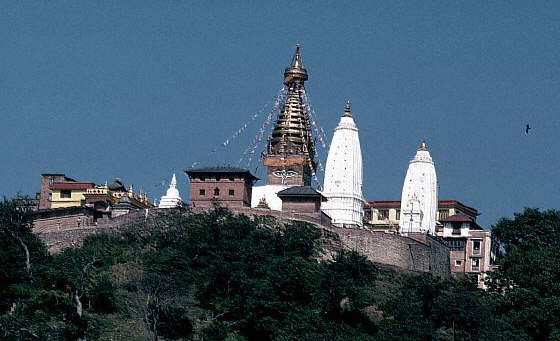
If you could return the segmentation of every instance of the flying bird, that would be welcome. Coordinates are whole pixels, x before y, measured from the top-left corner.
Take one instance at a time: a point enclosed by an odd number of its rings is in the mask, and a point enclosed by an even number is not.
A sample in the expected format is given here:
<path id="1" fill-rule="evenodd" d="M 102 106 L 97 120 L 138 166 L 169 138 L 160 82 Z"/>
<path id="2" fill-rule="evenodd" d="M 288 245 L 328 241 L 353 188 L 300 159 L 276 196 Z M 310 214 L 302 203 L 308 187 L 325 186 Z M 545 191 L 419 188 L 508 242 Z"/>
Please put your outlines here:
<path id="1" fill-rule="evenodd" d="M 531 128 L 529 124 L 526 124 L 525 128 L 525 132 L 528 136 L 529 132 L 529 131 Z"/>

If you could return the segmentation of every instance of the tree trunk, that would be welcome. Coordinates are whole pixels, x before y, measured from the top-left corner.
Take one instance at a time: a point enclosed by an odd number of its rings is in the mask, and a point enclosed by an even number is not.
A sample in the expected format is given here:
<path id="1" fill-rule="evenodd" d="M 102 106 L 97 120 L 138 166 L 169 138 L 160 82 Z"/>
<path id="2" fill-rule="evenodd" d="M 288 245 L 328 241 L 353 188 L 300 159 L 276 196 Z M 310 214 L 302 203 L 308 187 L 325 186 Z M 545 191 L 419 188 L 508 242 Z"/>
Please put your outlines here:
<path id="1" fill-rule="evenodd" d="M 76 312 L 80 319 L 82 318 L 83 314 L 83 307 L 80 296 L 78 294 L 78 290 L 76 290 L 74 296 L 74 298 L 76 302 Z M 82 337 L 84 338 L 78 336 L 77 341 L 87 341 L 86 335 Z"/>
<path id="2" fill-rule="evenodd" d="M 25 265 L 25 269 L 30 279 L 31 277 L 31 272 L 30 255 L 29 250 L 27 246 L 23 241 L 17 234 L 12 231 L 10 231 L 10 233 L 14 239 L 16 239 L 23 249 L 25 253 L 26 258 Z"/>

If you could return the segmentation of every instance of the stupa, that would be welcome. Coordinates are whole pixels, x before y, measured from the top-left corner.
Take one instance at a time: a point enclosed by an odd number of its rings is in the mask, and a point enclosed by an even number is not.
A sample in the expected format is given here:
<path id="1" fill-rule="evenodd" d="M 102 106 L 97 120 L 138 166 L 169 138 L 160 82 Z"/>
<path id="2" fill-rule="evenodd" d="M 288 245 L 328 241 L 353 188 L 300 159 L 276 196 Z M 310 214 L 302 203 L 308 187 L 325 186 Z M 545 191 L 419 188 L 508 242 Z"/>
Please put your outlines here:
<path id="1" fill-rule="evenodd" d="M 178 191 L 177 186 L 177 182 L 175 174 L 173 174 L 169 187 L 166 193 L 166 195 L 162 196 L 158 207 L 161 208 L 174 208 L 182 205 L 183 203 Z"/>
<path id="2" fill-rule="evenodd" d="M 304 66 L 300 52 L 300 46 L 296 44 L 296 51 L 291 63 L 284 71 L 284 83 L 287 93 L 271 135 L 268 140 L 267 148 L 264 154 L 264 164 L 267 168 L 267 184 L 263 186 L 257 186 L 253 187 L 251 207 L 257 207 L 263 198 L 272 210 L 282 210 L 282 201 L 277 197 L 278 192 L 292 186 L 310 186 L 312 175 L 316 167 L 314 159 L 315 153 L 315 144 L 312 137 L 310 121 L 305 103 L 305 92 L 304 83 L 308 78 L 307 70 Z"/>

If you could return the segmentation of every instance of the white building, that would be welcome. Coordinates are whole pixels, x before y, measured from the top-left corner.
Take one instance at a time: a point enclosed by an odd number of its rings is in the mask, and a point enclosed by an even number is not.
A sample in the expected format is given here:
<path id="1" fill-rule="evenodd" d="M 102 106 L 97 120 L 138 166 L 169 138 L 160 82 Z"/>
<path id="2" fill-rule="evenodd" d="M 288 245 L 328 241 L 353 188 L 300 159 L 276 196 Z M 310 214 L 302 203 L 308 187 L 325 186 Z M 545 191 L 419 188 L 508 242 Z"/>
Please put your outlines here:
<path id="1" fill-rule="evenodd" d="M 364 202 L 362 194 L 362 158 L 359 138 L 358 129 L 353 119 L 350 102 L 348 102 L 338 125 L 335 130 L 329 150 L 325 171 L 323 195 L 327 198 L 327 202 L 322 204 L 322 211 L 331 217 L 333 224 L 337 226 L 363 226 L 363 220 L 364 212 L 363 208 Z"/>
<path id="2" fill-rule="evenodd" d="M 290 187 L 292 187 L 288 185 L 264 185 L 260 186 L 255 186 L 252 188 L 251 207 L 254 208 L 260 207 L 267 208 L 273 210 L 282 211 L 282 200 L 276 194 L 281 191 Z"/>
<path id="3" fill-rule="evenodd" d="M 158 208 L 174 208 L 182 205 L 183 203 L 178 191 L 177 186 L 177 182 L 175 174 L 173 174 L 171 182 L 166 194 L 166 195 L 162 196 Z"/>
<path id="4" fill-rule="evenodd" d="M 435 229 L 438 206 L 437 179 L 434 164 L 431 157 L 426 143 L 422 142 L 414 157 L 410 162 L 406 175 L 403 186 L 401 201 L 399 228 L 401 234 L 405 234 L 412 232 L 416 232 L 427 233 L 435 235 Z"/>

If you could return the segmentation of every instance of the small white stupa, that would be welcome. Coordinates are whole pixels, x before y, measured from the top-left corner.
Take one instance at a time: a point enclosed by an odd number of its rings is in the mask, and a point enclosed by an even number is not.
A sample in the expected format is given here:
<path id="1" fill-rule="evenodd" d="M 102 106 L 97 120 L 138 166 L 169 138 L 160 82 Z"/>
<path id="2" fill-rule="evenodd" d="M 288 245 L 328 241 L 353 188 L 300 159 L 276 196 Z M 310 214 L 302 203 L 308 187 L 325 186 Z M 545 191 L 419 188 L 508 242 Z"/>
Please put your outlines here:
<path id="1" fill-rule="evenodd" d="M 433 235 L 435 234 L 435 227 L 438 201 L 437 182 L 435 167 L 425 142 L 423 140 L 414 157 L 410 162 L 406 175 L 403 186 L 401 201 L 401 210 L 399 226 L 400 233 L 405 235 L 412 232 L 427 233 Z"/>
<path id="2" fill-rule="evenodd" d="M 362 157 L 358 131 L 351 112 L 351 103 L 347 102 L 344 112 L 338 125 L 335 130 L 328 154 L 326 165 L 324 181 L 324 189 L 322 193 L 328 200 L 322 204 L 322 211 L 331 217 L 333 225 L 342 227 L 347 226 L 359 227 L 363 226 L 363 221 L 364 211 L 363 206 L 364 202 L 362 194 Z"/>
<path id="3" fill-rule="evenodd" d="M 178 191 L 177 186 L 177 182 L 175 174 L 173 174 L 170 185 L 167 191 L 166 195 L 162 196 L 158 208 L 173 208 L 184 205 Z"/>

